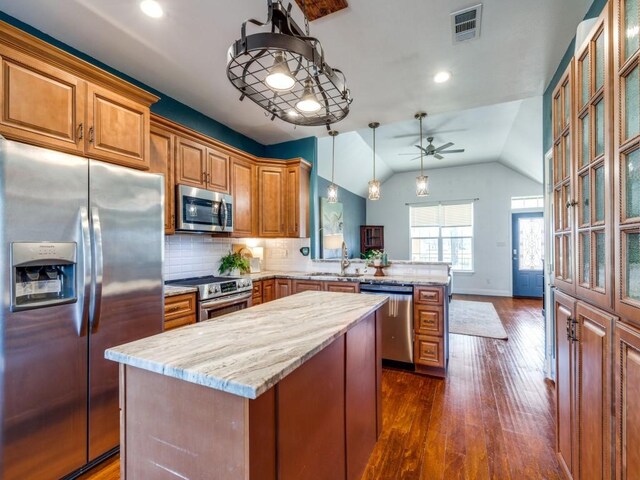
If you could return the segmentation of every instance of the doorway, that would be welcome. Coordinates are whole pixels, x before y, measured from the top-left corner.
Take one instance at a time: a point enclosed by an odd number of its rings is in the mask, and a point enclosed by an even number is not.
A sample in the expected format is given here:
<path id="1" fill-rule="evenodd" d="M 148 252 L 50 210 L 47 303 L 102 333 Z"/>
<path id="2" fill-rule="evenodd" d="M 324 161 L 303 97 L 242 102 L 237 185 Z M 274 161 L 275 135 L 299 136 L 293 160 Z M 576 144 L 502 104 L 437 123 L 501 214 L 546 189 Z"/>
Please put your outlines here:
<path id="1" fill-rule="evenodd" d="M 542 212 L 532 213 L 512 213 L 512 241 L 513 297 L 521 297 L 542 298 L 544 285 L 543 275 L 544 261 L 544 222 Z"/>

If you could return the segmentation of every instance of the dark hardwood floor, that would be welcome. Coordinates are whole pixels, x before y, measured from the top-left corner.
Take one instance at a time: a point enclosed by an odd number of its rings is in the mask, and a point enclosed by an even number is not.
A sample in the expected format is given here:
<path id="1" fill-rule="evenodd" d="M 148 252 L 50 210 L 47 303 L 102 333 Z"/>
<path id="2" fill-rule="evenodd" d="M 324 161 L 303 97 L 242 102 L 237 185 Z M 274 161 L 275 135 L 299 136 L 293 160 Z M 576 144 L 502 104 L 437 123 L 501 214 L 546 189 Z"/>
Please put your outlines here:
<path id="1" fill-rule="evenodd" d="M 509 341 L 452 334 L 448 376 L 446 381 L 388 369 L 383 372 L 383 405 L 384 429 L 361 480 L 368 480 L 541 479 L 550 480 L 563 478 L 554 453 L 554 414 L 553 388 L 544 379 L 544 324 L 541 315 L 541 301 L 536 300 L 489 297 L 455 296 L 459 299 L 493 302 L 509 336 Z M 100 466 L 81 478 L 85 480 L 119 480 L 119 462 L 116 458 Z"/>

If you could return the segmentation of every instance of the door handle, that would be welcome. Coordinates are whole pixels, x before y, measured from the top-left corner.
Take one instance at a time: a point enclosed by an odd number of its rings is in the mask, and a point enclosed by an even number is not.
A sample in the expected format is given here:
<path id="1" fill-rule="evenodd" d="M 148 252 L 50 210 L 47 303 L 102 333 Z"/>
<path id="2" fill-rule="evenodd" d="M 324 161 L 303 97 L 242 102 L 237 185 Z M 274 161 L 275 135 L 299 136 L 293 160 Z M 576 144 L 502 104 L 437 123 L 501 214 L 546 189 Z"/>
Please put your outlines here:
<path id="1" fill-rule="evenodd" d="M 103 251 L 101 227 L 99 212 L 98 208 L 96 207 L 91 209 L 91 224 L 93 236 L 92 248 L 93 252 L 93 268 L 94 276 L 91 288 L 91 296 L 90 315 L 89 319 L 92 333 L 97 332 L 99 325 L 101 310 L 103 279 Z"/>
<path id="2" fill-rule="evenodd" d="M 80 289 L 82 295 L 80 299 L 81 307 L 79 318 L 76 327 L 79 336 L 83 336 L 86 332 L 86 327 L 88 323 L 91 279 L 91 264 L 90 260 L 91 242 L 89 230 L 89 221 L 87 209 L 81 206 L 79 213 L 79 218 L 81 230 L 80 254 L 82 259 L 83 271 L 77 273 L 82 276 L 82 283 Z"/>

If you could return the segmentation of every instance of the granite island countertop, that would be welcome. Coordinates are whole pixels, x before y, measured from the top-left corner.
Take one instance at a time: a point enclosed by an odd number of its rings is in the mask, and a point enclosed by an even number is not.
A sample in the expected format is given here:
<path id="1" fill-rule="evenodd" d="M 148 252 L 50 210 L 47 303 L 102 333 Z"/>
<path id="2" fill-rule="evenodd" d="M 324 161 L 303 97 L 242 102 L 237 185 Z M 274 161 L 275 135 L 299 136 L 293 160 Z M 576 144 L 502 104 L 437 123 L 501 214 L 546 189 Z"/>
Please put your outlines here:
<path id="1" fill-rule="evenodd" d="M 388 296 L 329 292 L 304 292 L 254 307 L 112 348 L 106 350 L 105 357 L 110 360 L 248 398 L 255 399 L 371 313 L 388 301 Z"/>

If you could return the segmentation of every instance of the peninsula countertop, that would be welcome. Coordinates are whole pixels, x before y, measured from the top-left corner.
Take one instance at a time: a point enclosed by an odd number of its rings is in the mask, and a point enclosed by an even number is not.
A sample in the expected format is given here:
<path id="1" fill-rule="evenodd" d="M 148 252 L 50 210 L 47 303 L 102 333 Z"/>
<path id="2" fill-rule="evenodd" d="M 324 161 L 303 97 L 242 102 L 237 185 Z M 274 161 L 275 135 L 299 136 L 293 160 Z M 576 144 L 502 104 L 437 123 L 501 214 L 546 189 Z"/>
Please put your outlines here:
<path id="1" fill-rule="evenodd" d="M 274 278 L 281 278 L 299 280 L 336 281 L 367 283 L 382 283 L 405 284 L 428 286 L 445 286 L 449 284 L 450 278 L 448 274 L 440 274 L 418 275 L 416 274 L 375 276 L 371 275 L 348 275 L 342 276 L 337 273 L 321 272 L 272 271 L 271 271 L 262 272 L 243 275 L 250 278 L 254 281 L 267 280 Z"/>
<path id="2" fill-rule="evenodd" d="M 105 357 L 117 362 L 248 398 L 255 399 L 371 313 L 388 301 L 386 296 L 328 292 L 305 292 L 236 312 L 211 320 L 184 327 L 106 350 Z"/>

